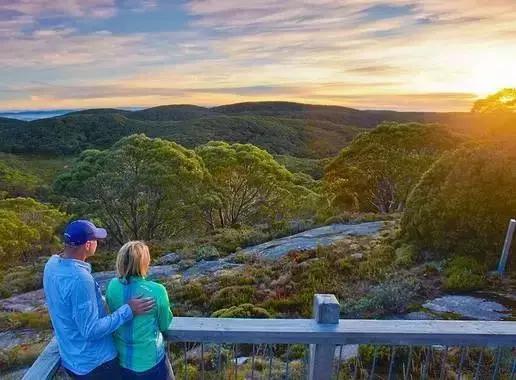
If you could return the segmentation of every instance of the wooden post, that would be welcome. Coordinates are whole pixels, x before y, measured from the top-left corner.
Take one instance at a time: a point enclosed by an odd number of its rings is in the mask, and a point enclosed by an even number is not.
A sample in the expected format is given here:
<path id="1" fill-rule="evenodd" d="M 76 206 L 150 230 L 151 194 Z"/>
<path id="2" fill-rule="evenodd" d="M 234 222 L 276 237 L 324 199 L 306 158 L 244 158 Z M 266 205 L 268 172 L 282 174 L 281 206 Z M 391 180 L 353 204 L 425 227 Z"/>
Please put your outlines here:
<path id="1" fill-rule="evenodd" d="M 332 373 L 333 362 L 336 344 L 310 344 L 309 380 L 330 380 Z M 314 320 L 319 324 L 330 325 L 327 327 L 337 328 L 339 322 L 340 310 L 340 306 L 335 296 L 331 294 L 317 294 L 314 296 L 313 309 Z"/>
<path id="2" fill-rule="evenodd" d="M 511 219 L 509 223 L 509 225 L 506 236 L 503 249 L 499 263 L 498 267 L 498 271 L 501 276 L 504 273 L 505 269 L 508 259 L 510 249 L 513 238 L 514 233 L 516 229 L 516 219 Z"/>

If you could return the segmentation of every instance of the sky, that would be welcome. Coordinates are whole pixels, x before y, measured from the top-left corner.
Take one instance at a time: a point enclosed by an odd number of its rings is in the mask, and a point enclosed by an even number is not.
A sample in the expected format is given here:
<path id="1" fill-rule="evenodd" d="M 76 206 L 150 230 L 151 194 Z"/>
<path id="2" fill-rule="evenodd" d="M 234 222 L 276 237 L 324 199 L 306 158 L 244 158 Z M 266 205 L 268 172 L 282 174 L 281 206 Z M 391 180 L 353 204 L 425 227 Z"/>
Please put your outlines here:
<path id="1" fill-rule="evenodd" d="M 469 111 L 474 100 L 505 87 L 516 87 L 516 0 L 280 0 L 0 0 L 0 111 L 113 107 L 147 107 L 166 104 L 194 104 L 208 106 L 248 101 L 283 100 L 317 104 L 332 104 L 364 109 L 391 109 L 403 111 Z"/>

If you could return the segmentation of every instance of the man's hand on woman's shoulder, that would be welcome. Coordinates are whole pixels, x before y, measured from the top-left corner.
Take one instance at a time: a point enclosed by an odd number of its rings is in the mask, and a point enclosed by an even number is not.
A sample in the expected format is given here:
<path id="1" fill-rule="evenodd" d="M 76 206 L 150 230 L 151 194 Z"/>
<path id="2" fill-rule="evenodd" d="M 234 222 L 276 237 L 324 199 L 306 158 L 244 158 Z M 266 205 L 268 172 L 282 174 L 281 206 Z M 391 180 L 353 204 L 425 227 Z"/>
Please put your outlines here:
<path id="1" fill-rule="evenodd" d="M 147 313 L 148 312 L 155 306 L 155 302 L 153 298 L 145 298 L 137 297 L 139 298 L 134 298 L 129 301 L 128 302 L 128 306 L 129 305 L 132 311 L 135 316 Z"/>

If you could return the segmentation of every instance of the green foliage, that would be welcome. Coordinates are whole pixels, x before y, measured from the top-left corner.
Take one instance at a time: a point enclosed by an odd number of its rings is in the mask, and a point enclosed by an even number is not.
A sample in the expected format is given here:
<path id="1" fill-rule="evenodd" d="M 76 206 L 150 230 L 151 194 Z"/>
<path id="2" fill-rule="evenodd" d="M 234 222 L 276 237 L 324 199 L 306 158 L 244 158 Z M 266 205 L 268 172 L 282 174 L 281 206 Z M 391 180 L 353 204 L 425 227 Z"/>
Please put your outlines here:
<path id="1" fill-rule="evenodd" d="M 367 260 L 359 263 L 358 272 L 362 279 L 372 280 L 376 280 L 376 281 L 384 279 L 388 273 L 392 271 L 394 262 L 396 258 L 396 254 L 394 249 L 392 246 L 385 244 L 380 244 L 375 247 L 368 253 Z"/>
<path id="2" fill-rule="evenodd" d="M 328 163 L 329 159 L 313 159 L 297 157 L 286 155 L 277 155 L 273 157 L 275 157 L 276 161 L 287 168 L 290 172 L 295 173 L 301 173 L 306 174 L 313 178 L 317 180 L 322 178 L 324 173 L 324 166 Z"/>
<path id="3" fill-rule="evenodd" d="M 212 310 L 218 310 L 235 306 L 243 304 L 254 303 L 256 290 L 254 286 L 245 285 L 243 286 L 230 286 L 222 289 L 216 292 L 212 297 L 210 303 Z"/>
<path id="4" fill-rule="evenodd" d="M 216 247 L 215 247 L 211 245 L 204 245 L 197 248 L 195 254 L 196 252 L 196 260 L 199 261 L 204 260 L 208 261 L 217 260 L 220 256 L 220 254 Z"/>
<path id="5" fill-rule="evenodd" d="M 0 161 L 0 198 L 9 197 L 25 196 L 34 195 L 34 194 L 39 183 L 38 179 L 32 175 L 20 171 Z"/>
<path id="6" fill-rule="evenodd" d="M 445 277 L 443 283 L 443 288 L 448 291 L 461 292 L 471 291 L 481 289 L 486 285 L 486 281 L 485 274 L 486 268 L 473 258 L 461 256 L 456 256 L 447 265 L 445 271 Z"/>
<path id="7" fill-rule="evenodd" d="M 71 157 L 56 157 L 36 155 L 33 154 L 19 155 L 4 153 L 0 153 L 0 160 L 6 165 L 22 174 L 32 178 L 30 182 L 36 181 L 38 185 L 50 186 L 53 182 L 57 175 L 61 174 L 73 160 Z"/>
<path id="8" fill-rule="evenodd" d="M 418 253 L 416 247 L 410 244 L 403 244 L 395 250 L 395 265 L 401 267 L 408 267 L 412 266 L 415 262 L 417 258 Z"/>
<path id="9" fill-rule="evenodd" d="M 271 318 L 270 313 L 266 310 L 260 307 L 259 307 L 249 303 L 218 310 L 216 312 L 212 313 L 211 317 L 218 318 Z"/>
<path id="10" fill-rule="evenodd" d="M 6 271 L 0 279 L 0 297 L 4 298 L 17 294 L 36 290 L 42 288 L 43 266 L 43 263 L 38 262 L 37 265 L 20 266 L 14 267 L 9 267 L 9 271 Z"/>
<path id="11" fill-rule="evenodd" d="M 36 330 L 51 330 L 51 324 L 49 316 L 47 312 L 28 312 L 20 313 L 16 312 L 14 313 L 0 312 L 0 331 L 9 331 L 22 328 L 30 328 Z"/>
<path id="12" fill-rule="evenodd" d="M 216 230 L 212 238 L 212 244 L 222 251 L 228 253 L 233 253 L 239 248 L 244 248 L 248 246 L 262 243 L 269 240 L 270 236 L 258 229 L 249 227 L 241 227 L 237 228 L 225 228 Z"/>
<path id="13" fill-rule="evenodd" d="M 361 134 L 354 139 L 351 145 L 344 149 L 325 169 L 324 186 L 332 206 L 339 210 L 348 210 L 371 211 L 386 213 L 402 210 L 409 193 L 422 175 L 439 156 L 442 152 L 455 147 L 458 141 L 446 128 L 437 125 L 384 123 L 372 131 Z"/>
<path id="14" fill-rule="evenodd" d="M 44 341 L 31 344 L 25 345 L 19 345 L 9 349 L 0 349 L 0 373 L 6 370 L 11 368 L 15 368 L 25 366 L 30 366 L 38 357 L 44 349 L 48 342 Z"/>
<path id="15" fill-rule="evenodd" d="M 414 278 L 409 276 L 397 278 L 393 277 L 378 285 L 371 288 L 367 295 L 357 300 L 353 298 L 345 300 L 341 303 L 341 309 L 343 314 L 348 317 L 372 317 L 381 315 L 385 313 L 400 313 L 406 311 L 406 306 L 413 300 L 422 285 Z"/>
<path id="16" fill-rule="evenodd" d="M 476 100 L 470 112 L 479 113 L 489 113 L 512 112 L 516 112 L 516 88 L 506 88 L 497 92 L 486 97 L 487 98 Z"/>
<path id="17" fill-rule="evenodd" d="M 27 263 L 43 253 L 47 255 L 58 247 L 58 240 L 56 236 L 56 229 L 64 223 L 65 219 L 65 215 L 54 208 L 38 202 L 30 198 L 11 198 L 0 200 L 0 252 L 1 266 L 10 266 L 20 263 Z"/>
<path id="18" fill-rule="evenodd" d="M 150 137 L 160 137 L 191 148 L 216 140 L 232 142 L 250 143 L 276 154 L 316 158 L 327 157 L 335 154 L 358 133 L 359 129 L 339 122 L 335 123 L 322 120 L 314 120 L 310 121 L 258 115 L 228 115 L 212 112 L 191 112 L 191 117 L 168 111 L 155 109 L 133 112 L 124 112 L 109 110 L 80 112 L 58 117 L 25 122 L 16 121 L 0 124 L 0 151 L 15 153 L 33 153 L 59 155 L 73 155 L 88 149 L 106 149 L 122 138 L 134 134 L 143 133 Z"/>
<path id="19" fill-rule="evenodd" d="M 425 174 L 411 195 L 401 223 L 403 235 L 423 249 L 438 254 L 443 257 L 462 256 L 472 256 L 491 267 L 495 265 L 502 247 L 508 222 L 516 213 L 516 199 L 513 192 L 516 187 L 516 141 L 508 139 L 503 141 L 494 140 L 468 144 L 454 152 L 446 154 Z"/>
<path id="20" fill-rule="evenodd" d="M 396 220 L 400 218 L 400 214 L 396 213 L 382 214 L 370 212 L 356 212 L 344 211 L 339 214 L 328 218 L 324 222 L 325 225 L 340 223 L 347 224 L 353 224 L 369 222 L 378 221 L 392 220 Z"/>
<path id="21" fill-rule="evenodd" d="M 361 364 L 363 367 L 367 367 L 371 365 L 376 355 L 377 362 L 388 362 L 390 358 L 391 350 L 391 346 L 386 346 L 370 345 L 359 345 L 358 355 L 362 363 Z"/>
<path id="22" fill-rule="evenodd" d="M 199 378 L 199 371 L 196 365 L 188 363 L 185 365 L 184 361 L 178 361 L 173 367 L 175 377 L 179 379 L 186 378 L 191 379 L 195 379 Z"/>
<path id="23" fill-rule="evenodd" d="M 175 301 L 182 303 L 186 303 L 203 309 L 205 305 L 208 301 L 208 296 L 201 282 L 195 281 L 191 281 L 181 286 L 170 286 L 170 284 L 166 284 L 168 293 L 173 295 Z"/>
<path id="24" fill-rule="evenodd" d="M 185 228 L 185 224 L 192 225 L 192 219 L 196 212 L 196 198 L 207 176 L 202 160 L 196 153 L 177 144 L 159 139 L 151 139 L 141 135 L 134 135 L 121 140 L 108 150 L 103 151 L 91 150 L 83 152 L 70 171 L 58 177 L 55 184 L 56 191 L 75 199 L 73 210 L 99 218 L 102 224 L 108 227 L 111 235 L 120 243 L 130 240 L 140 239 L 148 240 L 169 238 Z"/>
<path id="25" fill-rule="evenodd" d="M 199 147 L 195 150 L 203 159 L 212 179 L 212 192 L 205 195 L 203 202 L 204 215 L 207 225 L 212 229 L 228 227 L 234 227 L 240 224 L 256 223 L 262 220 L 270 220 L 282 219 L 288 213 L 290 206 L 306 193 L 311 192 L 302 186 L 295 186 L 292 174 L 282 166 L 278 164 L 268 152 L 250 144 L 230 144 L 223 142 L 211 142 L 203 146 Z"/>

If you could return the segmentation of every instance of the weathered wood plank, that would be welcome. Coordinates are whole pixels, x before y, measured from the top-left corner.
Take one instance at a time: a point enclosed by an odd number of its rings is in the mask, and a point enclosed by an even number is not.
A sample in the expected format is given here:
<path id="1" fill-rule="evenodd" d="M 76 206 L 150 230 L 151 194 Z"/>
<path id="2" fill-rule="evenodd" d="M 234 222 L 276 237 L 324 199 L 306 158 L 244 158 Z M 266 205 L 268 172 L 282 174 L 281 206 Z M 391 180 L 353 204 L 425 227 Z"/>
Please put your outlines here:
<path id="1" fill-rule="evenodd" d="M 428 320 L 340 320 L 338 324 L 319 324 L 313 319 L 229 319 L 175 317 L 166 335 L 167 339 L 173 341 L 245 343 L 262 343 L 347 344 L 365 344 L 369 343 L 399 345 L 427 345 L 431 344 L 454 345 L 481 345 L 516 346 L 516 322 L 484 321 L 450 321 Z"/>
<path id="2" fill-rule="evenodd" d="M 55 338 L 53 338 L 30 368 L 25 374 L 22 380 L 42 380 L 51 379 L 60 367 L 60 357 L 57 343 Z"/>

